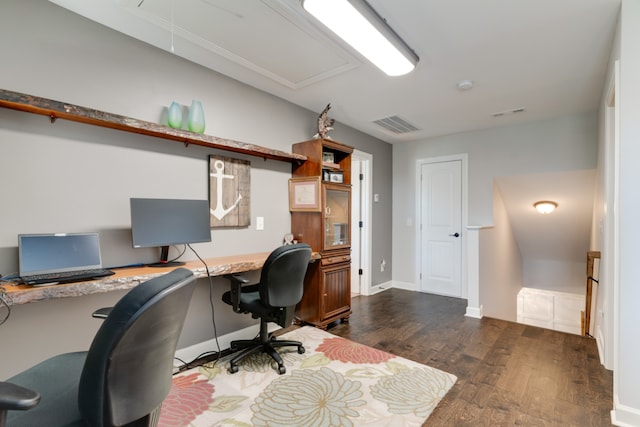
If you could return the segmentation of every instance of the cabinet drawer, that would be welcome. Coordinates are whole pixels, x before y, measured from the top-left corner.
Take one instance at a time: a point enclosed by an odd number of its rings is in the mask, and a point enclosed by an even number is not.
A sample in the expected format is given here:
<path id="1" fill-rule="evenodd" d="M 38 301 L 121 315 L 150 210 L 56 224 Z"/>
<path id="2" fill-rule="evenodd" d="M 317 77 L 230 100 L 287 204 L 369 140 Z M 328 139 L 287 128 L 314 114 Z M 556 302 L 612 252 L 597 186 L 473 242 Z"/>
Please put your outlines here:
<path id="1" fill-rule="evenodd" d="M 342 255 L 340 256 L 335 256 L 327 258 L 322 258 L 321 261 L 321 265 L 323 266 L 327 266 L 351 261 L 351 256 L 349 255 Z"/>

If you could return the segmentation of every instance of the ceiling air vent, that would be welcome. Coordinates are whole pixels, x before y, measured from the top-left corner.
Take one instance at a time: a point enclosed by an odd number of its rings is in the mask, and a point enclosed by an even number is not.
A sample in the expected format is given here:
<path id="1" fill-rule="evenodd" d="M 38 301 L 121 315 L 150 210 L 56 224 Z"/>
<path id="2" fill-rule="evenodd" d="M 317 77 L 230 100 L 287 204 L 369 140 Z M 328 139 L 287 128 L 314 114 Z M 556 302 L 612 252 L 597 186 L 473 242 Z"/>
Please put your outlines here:
<path id="1" fill-rule="evenodd" d="M 419 130 L 419 129 L 405 120 L 400 117 L 396 115 L 376 120 L 373 123 L 386 129 L 392 132 L 397 134 L 401 134 L 415 131 Z"/>

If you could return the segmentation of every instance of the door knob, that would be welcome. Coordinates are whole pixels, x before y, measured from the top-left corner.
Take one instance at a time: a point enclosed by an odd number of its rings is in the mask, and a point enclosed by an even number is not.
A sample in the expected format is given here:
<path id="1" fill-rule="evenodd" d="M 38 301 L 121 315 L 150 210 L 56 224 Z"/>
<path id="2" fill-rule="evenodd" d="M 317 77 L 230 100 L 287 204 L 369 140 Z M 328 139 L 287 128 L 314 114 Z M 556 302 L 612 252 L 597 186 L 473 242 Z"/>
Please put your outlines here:
<path id="1" fill-rule="evenodd" d="M 449 236 L 456 237 L 456 238 L 460 236 L 461 235 L 457 232 L 453 233 L 450 233 Z"/>

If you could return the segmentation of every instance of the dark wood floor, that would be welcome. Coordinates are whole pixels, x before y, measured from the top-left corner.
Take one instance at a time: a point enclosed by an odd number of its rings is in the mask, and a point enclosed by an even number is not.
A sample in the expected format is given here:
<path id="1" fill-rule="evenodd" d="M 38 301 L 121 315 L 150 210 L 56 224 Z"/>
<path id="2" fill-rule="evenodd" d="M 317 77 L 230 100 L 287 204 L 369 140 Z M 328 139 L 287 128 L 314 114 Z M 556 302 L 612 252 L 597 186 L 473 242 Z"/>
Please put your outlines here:
<path id="1" fill-rule="evenodd" d="M 489 318 L 477 319 L 465 317 L 466 301 L 458 299 L 395 289 L 391 289 L 372 296 L 360 296 L 352 299 L 353 314 L 348 324 L 332 324 L 328 330 L 332 333 L 457 375 L 458 380 L 424 425 L 430 426 L 610 426 L 610 411 L 612 407 L 612 373 L 601 366 L 594 339 Z"/>

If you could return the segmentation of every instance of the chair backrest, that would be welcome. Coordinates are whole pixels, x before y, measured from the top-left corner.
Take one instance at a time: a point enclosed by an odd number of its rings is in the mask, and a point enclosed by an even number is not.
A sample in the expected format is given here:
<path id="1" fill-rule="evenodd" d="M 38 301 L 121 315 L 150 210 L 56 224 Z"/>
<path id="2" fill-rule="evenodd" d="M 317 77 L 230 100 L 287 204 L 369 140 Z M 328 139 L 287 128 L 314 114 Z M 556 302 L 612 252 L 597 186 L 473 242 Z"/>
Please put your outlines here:
<path id="1" fill-rule="evenodd" d="M 272 307 L 289 307 L 297 304 L 302 298 L 304 287 L 304 279 L 311 256 L 311 249 L 309 245 L 302 243 L 297 244 L 282 246 L 274 250 L 269 256 L 265 262 L 262 269 L 260 283 L 260 296 L 263 304 Z"/>
<path id="2" fill-rule="evenodd" d="M 196 278 L 190 270 L 181 268 L 138 285 L 126 294 L 113 308 L 99 329 L 90 347 L 80 380 L 78 398 L 79 409 L 87 425 L 96 426 L 124 425 L 151 414 L 159 408 L 169 392 L 171 385 L 174 355 L 194 288 Z"/>

